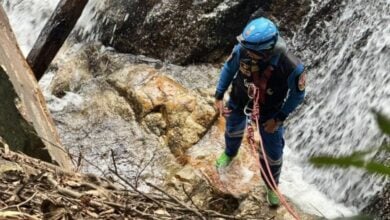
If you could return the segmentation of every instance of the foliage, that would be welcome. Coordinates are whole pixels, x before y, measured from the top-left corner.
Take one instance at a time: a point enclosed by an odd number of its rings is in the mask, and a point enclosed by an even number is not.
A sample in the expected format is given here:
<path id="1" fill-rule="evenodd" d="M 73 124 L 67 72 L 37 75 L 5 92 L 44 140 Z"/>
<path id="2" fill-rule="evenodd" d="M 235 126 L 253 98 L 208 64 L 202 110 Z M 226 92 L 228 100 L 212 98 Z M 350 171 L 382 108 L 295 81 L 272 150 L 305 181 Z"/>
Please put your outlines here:
<path id="1" fill-rule="evenodd" d="M 354 167 L 362 169 L 370 173 L 383 175 L 390 176 L 390 167 L 382 163 L 374 161 L 368 161 L 367 159 L 370 154 L 374 153 L 375 150 L 384 151 L 390 153 L 390 144 L 387 143 L 378 148 L 372 148 L 368 150 L 364 151 L 360 151 L 354 152 L 348 156 L 332 157 L 334 156 L 319 156 L 310 158 L 311 163 L 318 167 L 322 167 L 335 166 L 343 168 Z M 374 112 L 378 126 L 382 132 L 386 135 L 390 137 L 390 119 L 378 112 Z M 363 216 L 355 216 L 348 218 L 338 218 L 341 220 L 361 220 L 372 219 L 374 218 Z"/>
<path id="2" fill-rule="evenodd" d="M 334 156 L 319 156 L 310 158 L 310 162 L 316 166 L 319 167 L 335 166 L 343 168 L 354 167 L 360 168 L 365 170 L 370 173 L 390 176 L 390 167 L 382 163 L 374 161 L 367 161 L 367 156 L 371 154 L 379 148 L 374 148 L 364 151 L 359 151 L 355 152 L 348 156 L 332 157 Z M 390 136 L 390 119 L 382 114 L 377 112 L 374 112 L 377 122 L 379 128 L 385 135 Z M 390 144 L 383 144 L 379 149 L 390 153 Z"/>

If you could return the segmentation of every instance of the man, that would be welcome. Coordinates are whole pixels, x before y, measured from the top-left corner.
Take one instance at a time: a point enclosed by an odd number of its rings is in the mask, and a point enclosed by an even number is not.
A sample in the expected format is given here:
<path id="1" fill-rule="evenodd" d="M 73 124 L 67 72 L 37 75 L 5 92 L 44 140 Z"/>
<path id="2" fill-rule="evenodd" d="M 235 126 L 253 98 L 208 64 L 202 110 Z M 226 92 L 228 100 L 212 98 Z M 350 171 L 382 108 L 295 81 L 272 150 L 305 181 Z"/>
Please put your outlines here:
<path id="1" fill-rule="evenodd" d="M 225 151 L 220 155 L 216 162 L 217 168 L 222 168 L 227 166 L 237 154 L 248 122 L 248 116 L 243 112 L 253 108 L 253 102 L 257 101 L 260 106 L 260 126 L 259 130 L 271 170 L 271 176 L 267 171 L 264 158 L 260 155 L 260 162 L 265 171 L 268 178 L 272 176 L 278 185 L 282 164 L 282 157 L 284 145 L 283 133 L 284 133 L 283 123 L 291 112 L 303 101 L 305 93 L 305 81 L 304 66 L 294 55 L 287 51 L 284 40 L 280 36 L 274 23 L 263 17 L 252 20 L 244 29 L 241 35 L 237 37 L 238 42 L 222 69 L 215 95 L 215 104 L 221 115 L 226 117 L 225 141 L 226 145 Z M 278 206 L 280 202 L 276 194 L 266 181 L 267 189 L 267 201 L 272 206 Z M 232 88 L 227 108 L 224 107 L 223 98 L 226 91 L 232 83 Z M 253 85 L 260 89 L 258 100 L 254 100 L 250 90 Z"/>

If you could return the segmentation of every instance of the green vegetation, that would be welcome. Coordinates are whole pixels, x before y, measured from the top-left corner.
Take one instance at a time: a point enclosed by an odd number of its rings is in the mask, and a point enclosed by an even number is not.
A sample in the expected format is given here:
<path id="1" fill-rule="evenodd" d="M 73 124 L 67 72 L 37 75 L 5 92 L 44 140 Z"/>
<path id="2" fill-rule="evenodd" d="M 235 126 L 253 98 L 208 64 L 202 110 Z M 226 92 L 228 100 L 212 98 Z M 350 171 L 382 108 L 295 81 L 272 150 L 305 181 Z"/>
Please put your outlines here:
<path id="1" fill-rule="evenodd" d="M 344 168 L 354 167 L 362 169 L 368 172 L 373 174 L 377 174 L 386 176 L 390 176 L 390 166 L 387 165 L 381 162 L 368 160 L 372 157 L 370 155 L 380 152 L 390 153 L 390 144 L 386 143 L 378 148 L 377 147 L 362 151 L 353 152 L 351 155 L 347 156 L 334 157 L 332 156 L 318 156 L 310 158 L 311 163 L 318 167 L 325 167 L 334 166 Z M 378 126 L 385 136 L 390 137 L 390 119 L 378 112 L 374 112 Z M 365 216 L 356 216 L 348 218 L 339 218 L 335 220 L 369 220 L 374 218 Z"/>
<path id="2" fill-rule="evenodd" d="M 348 156 L 332 157 L 334 156 L 318 156 L 310 158 L 310 162 L 316 166 L 319 167 L 335 166 L 343 168 L 354 167 L 360 168 L 365 170 L 370 173 L 390 176 L 390 166 L 386 165 L 381 162 L 367 160 L 367 156 L 376 152 L 377 151 L 381 151 L 390 152 L 390 144 L 388 143 L 378 148 L 372 148 L 364 151 L 360 151 L 354 152 Z M 375 112 L 376 119 L 379 127 L 382 132 L 386 135 L 390 137 L 390 119 L 380 113 Z"/>

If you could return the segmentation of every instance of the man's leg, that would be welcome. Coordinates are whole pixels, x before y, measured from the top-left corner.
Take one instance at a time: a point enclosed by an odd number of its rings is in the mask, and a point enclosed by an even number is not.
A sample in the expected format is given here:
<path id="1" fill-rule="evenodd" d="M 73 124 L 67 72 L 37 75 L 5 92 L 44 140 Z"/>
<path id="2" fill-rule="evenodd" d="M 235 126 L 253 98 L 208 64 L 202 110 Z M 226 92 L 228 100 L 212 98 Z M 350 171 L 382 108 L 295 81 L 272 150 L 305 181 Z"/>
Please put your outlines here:
<path id="1" fill-rule="evenodd" d="M 283 136 L 284 132 L 284 128 L 280 127 L 273 133 L 269 133 L 265 132 L 263 127 L 261 127 L 260 131 L 265 151 L 267 155 L 267 160 L 272 174 L 269 173 L 264 159 L 264 155 L 260 154 L 260 162 L 262 167 L 265 172 L 268 179 L 270 183 L 266 182 L 266 178 L 262 173 L 262 177 L 266 185 L 268 190 L 272 189 L 269 184 L 273 185 L 272 181 L 270 177 L 272 176 L 277 186 L 278 184 L 282 166 L 282 159 L 284 144 L 284 140 Z M 271 205 L 278 205 L 279 201 L 276 195 L 271 191 L 268 191 L 267 197 L 268 201 Z"/>
<path id="2" fill-rule="evenodd" d="M 225 154 L 230 157 L 232 158 L 236 156 L 240 147 L 242 141 L 246 126 L 246 116 L 241 109 L 236 109 L 236 110 L 232 110 L 231 114 L 229 116 L 226 120 L 225 139 L 226 148 L 225 149 Z"/>
<path id="3" fill-rule="evenodd" d="M 231 111 L 230 115 L 226 119 L 225 137 L 225 141 L 226 147 L 224 152 L 217 160 L 216 164 L 217 168 L 224 167 L 228 165 L 231 161 L 237 154 L 242 141 L 245 130 L 246 124 L 246 117 L 242 110 L 236 109 Z"/>

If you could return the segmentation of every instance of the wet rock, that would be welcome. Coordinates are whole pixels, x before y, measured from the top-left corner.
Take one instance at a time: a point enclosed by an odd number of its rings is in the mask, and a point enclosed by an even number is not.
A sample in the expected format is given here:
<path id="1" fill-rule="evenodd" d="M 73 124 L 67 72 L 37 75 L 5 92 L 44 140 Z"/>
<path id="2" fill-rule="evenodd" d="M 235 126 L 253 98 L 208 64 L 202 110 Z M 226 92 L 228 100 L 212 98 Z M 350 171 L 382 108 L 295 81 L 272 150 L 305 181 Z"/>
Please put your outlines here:
<path id="1" fill-rule="evenodd" d="M 290 29 L 295 28 L 309 10 L 310 1 L 306 0 L 287 1 L 283 0 L 273 1 L 239 0 L 217 0 L 209 1 L 175 0 L 162 1 L 150 0 L 144 1 L 107 0 L 108 7 L 100 18 L 99 26 L 102 40 L 105 45 L 112 46 L 118 51 L 144 55 L 179 64 L 188 64 L 194 62 L 215 62 L 228 53 L 236 42 L 236 38 L 250 18 L 259 15 L 273 16 L 282 27 L 282 31 L 286 30 L 291 35 Z M 259 9 L 264 13 L 258 13 Z"/>
<path id="2" fill-rule="evenodd" d="M 162 177 L 177 168 L 176 160 L 182 163 L 188 162 L 184 152 L 201 138 L 206 131 L 212 124 L 216 114 L 213 107 L 212 92 L 209 87 L 215 83 L 218 71 L 211 66 L 204 67 L 191 67 L 187 68 L 165 64 L 161 65 L 156 69 L 156 64 L 162 61 L 129 54 L 118 54 L 97 44 L 91 44 L 81 48 L 69 49 L 74 51 L 67 56 L 58 57 L 54 65 L 58 70 L 49 88 L 57 88 L 58 93 L 64 93 L 63 99 L 49 98 L 49 102 L 65 102 L 70 99 L 69 104 L 62 104 L 62 110 L 57 109 L 53 114 L 64 143 L 75 157 L 80 153 L 90 161 L 95 161 L 99 171 L 104 173 L 108 166 L 112 166 L 112 152 L 117 160 L 118 169 L 123 169 L 129 172 L 129 176 L 137 176 L 137 169 L 148 164 L 148 161 L 153 160 L 142 174 L 143 177 Z M 96 167 L 88 165 L 84 164 L 88 172 L 95 172 Z M 84 72 L 86 77 L 80 80 L 77 76 L 78 72 Z M 65 82 L 69 85 L 79 85 L 64 87 L 60 82 Z M 181 85 L 194 85 L 189 89 Z"/>
<path id="3" fill-rule="evenodd" d="M 88 67 L 87 60 L 82 57 L 84 56 L 75 56 L 67 62 L 58 62 L 62 64 L 57 66 L 59 69 L 55 75 L 49 87 L 52 94 L 60 98 L 65 96 L 67 93 L 78 94 L 83 94 L 88 93 L 88 95 L 84 98 L 79 97 L 85 101 L 88 103 L 84 107 L 84 114 L 88 111 L 95 118 L 113 117 L 119 116 L 126 120 L 130 120 L 134 117 L 134 113 L 126 100 L 122 97 L 103 80 L 105 79 L 94 79 L 93 74 Z"/>
<path id="4" fill-rule="evenodd" d="M 128 52 L 146 55 L 164 60 L 168 60 L 178 63 L 188 63 L 195 60 L 200 61 L 207 61 L 215 59 L 223 52 L 226 52 L 227 46 L 231 45 L 241 28 L 246 22 L 253 11 L 260 6 L 259 1 L 249 0 L 251 1 L 224 1 L 220 0 L 206 1 L 179 0 L 159 1 L 152 0 L 146 1 L 125 1 L 109 1 L 111 6 L 109 14 L 105 18 L 105 24 L 102 31 L 103 35 L 102 37 L 104 44 L 112 46 L 122 52 Z"/>
<path id="5" fill-rule="evenodd" d="M 61 98 L 68 92 L 76 92 L 81 88 L 84 83 L 88 84 L 88 82 L 95 78 L 103 78 L 116 71 L 124 67 L 125 63 L 129 62 L 130 60 L 134 62 L 134 58 L 127 56 L 117 56 L 108 49 L 102 47 L 101 43 L 94 43 L 86 44 L 82 46 L 78 45 L 71 47 L 71 41 L 65 43 L 59 54 L 50 67 L 49 72 L 56 72 L 50 84 L 50 93 Z"/>
<path id="6" fill-rule="evenodd" d="M 198 207 L 217 210 L 232 215 L 283 219 L 287 211 L 281 207 L 278 212 L 270 209 L 263 198 L 264 194 L 257 165 L 257 159 L 247 144 L 243 145 L 238 156 L 227 169 L 218 174 L 215 168 L 215 159 L 224 150 L 224 123 L 222 119 L 215 120 L 216 112 L 212 106 L 213 100 L 212 96 L 218 71 L 209 66 L 201 67 L 180 67 L 165 63 L 156 70 L 155 66 L 157 60 L 136 58 L 131 55 L 119 55 L 107 50 L 98 55 L 109 64 L 109 72 L 104 68 L 87 68 L 92 78 L 85 81 L 80 89 L 73 91 L 84 98 L 84 103 L 79 106 L 68 105 L 63 111 L 54 114 L 65 145 L 70 147 L 72 154 L 82 152 L 85 158 L 99 168 L 101 173 L 106 174 L 108 167 L 113 167 L 111 153 L 115 156 L 118 169 L 129 177 L 137 177 L 164 184 L 164 188 L 173 195 L 190 203 L 194 202 Z M 117 108 L 134 112 L 127 118 L 116 114 L 122 111 L 113 111 Z M 95 167 L 87 165 L 87 172 L 97 172 Z M 139 174 L 139 167 L 146 169 Z M 180 167 L 175 161 L 186 165 Z M 252 215 L 254 209 L 256 214 Z"/>
<path id="7" fill-rule="evenodd" d="M 88 70 L 88 60 L 84 59 L 84 54 L 77 54 L 72 57 L 69 57 L 67 62 L 58 62 L 54 68 L 57 69 L 56 74 L 54 77 L 50 87 L 50 90 L 52 94 L 60 98 L 64 96 L 66 92 L 79 90 L 82 83 L 94 77 L 91 74 Z"/>
<path id="8" fill-rule="evenodd" d="M 390 217 L 390 183 L 388 183 L 380 192 L 376 194 L 370 202 L 370 204 L 363 209 L 362 213 L 369 215 L 378 219 L 389 219 Z"/>
<path id="9" fill-rule="evenodd" d="M 54 65 L 58 70 L 48 89 L 53 88 L 58 88 L 57 92 L 65 94 L 61 99 L 51 97 L 49 92 L 48 103 L 55 109 L 52 113 L 63 143 L 69 150 L 73 158 L 81 158 L 82 163 L 80 169 L 85 172 L 98 173 L 102 175 L 107 175 L 109 168 L 113 166 L 113 156 L 119 172 L 124 173 L 129 177 L 140 179 L 148 178 L 150 182 L 157 182 L 163 180 L 170 170 L 175 170 L 178 166 L 173 155 L 160 137 L 152 132 L 143 124 L 137 122 L 135 111 L 126 96 L 118 89 L 109 84 L 107 78 L 111 73 L 121 69 L 132 60 L 129 56 L 117 56 L 107 51 L 103 53 L 98 51 L 102 48 L 98 45 L 89 45 L 84 47 L 75 49 L 70 55 L 57 57 Z M 151 123 L 151 127 L 157 125 L 159 129 L 164 129 L 164 124 L 160 124 L 158 113 L 149 115 L 145 120 Z M 81 81 L 77 76 L 78 72 L 85 73 Z M 59 82 L 64 82 L 72 86 L 65 87 Z"/>
<path id="10" fill-rule="evenodd" d="M 136 112 L 136 117 L 139 122 L 145 122 L 149 128 L 155 127 L 156 121 L 152 119 L 156 117 L 161 117 L 162 123 L 160 127 L 164 129 L 156 132 L 159 134 L 164 134 L 168 145 L 175 156 L 179 157 L 183 156 L 187 149 L 196 143 L 203 135 L 212 124 L 217 114 L 213 107 L 205 100 L 200 96 L 195 93 L 188 90 L 170 78 L 163 76 L 154 69 L 146 65 L 143 64 L 130 66 L 112 74 L 108 78 L 108 82 L 116 88 L 132 105 Z"/>
<path id="11" fill-rule="evenodd" d="M 193 202 L 198 207 L 207 209 L 216 210 L 225 214 L 236 214 L 237 209 L 240 203 L 240 199 L 235 197 L 232 195 L 218 190 L 215 185 L 208 181 L 208 180 L 201 171 L 195 168 L 191 165 L 186 165 L 173 176 L 166 185 L 167 187 L 167 191 L 173 195 L 185 201 Z"/>
<path id="12" fill-rule="evenodd" d="M 214 188 L 214 190 L 219 192 L 222 194 L 228 194 L 238 198 L 243 198 L 247 196 L 251 190 L 260 184 L 259 169 L 256 154 L 253 153 L 249 145 L 244 141 L 237 156 L 228 167 L 217 171 L 215 167 L 215 162 L 218 156 L 223 152 L 225 144 L 224 141 L 224 119 L 219 119 L 214 127 L 212 127 L 202 140 L 192 147 L 188 152 L 190 159 L 190 164 L 202 174 L 203 178 L 207 180 Z"/>
<path id="13" fill-rule="evenodd" d="M 374 195 L 368 204 L 361 212 L 377 219 L 390 219 L 390 184 L 388 181 L 381 190 Z M 390 153 L 386 152 L 379 151 L 376 156 L 377 160 L 382 162 L 389 167 L 390 165 Z"/>
<path id="14" fill-rule="evenodd" d="M 144 119 L 144 121 L 146 125 L 152 132 L 158 136 L 162 136 L 166 133 L 166 129 L 167 125 L 161 113 L 151 113 L 147 115 L 146 115 Z"/>
<path id="15" fill-rule="evenodd" d="M 311 2 L 308 0 L 297 0 L 293 1 L 285 0 L 278 0 L 272 2 L 274 3 L 269 6 L 269 10 L 267 10 L 265 15 L 271 17 L 275 21 L 276 21 L 279 27 L 279 31 L 282 32 L 283 36 L 290 38 L 293 37 L 294 31 L 298 30 L 302 24 L 303 18 L 308 14 L 310 10 L 310 6 Z"/>
<path id="16" fill-rule="evenodd" d="M 125 120 L 130 121 L 135 118 L 133 109 L 131 107 L 123 97 L 122 97 L 114 90 L 106 84 L 100 85 L 92 84 L 82 89 L 87 89 L 94 92 L 90 93 L 87 101 L 88 103 L 85 108 L 89 109 L 90 113 L 94 118 L 99 119 L 103 118 L 120 117 Z M 92 87 L 98 87 L 96 88 L 90 88 Z"/>
<path id="17" fill-rule="evenodd" d="M 282 205 L 277 209 L 273 209 L 269 207 L 265 198 L 264 186 L 258 174 L 257 161 L 256 157 L 249 152 L 248 145 L 244 144 L 238 157 L 234 159 L 231 165 L 224 169 L 217 171 L 215 168 L 215 160 L 218 152 L 212 150 L 207 151 L 213 147 L 206 145 L 208 142 L 204 140 L 214 136 L 221 136 L 222 130 L 214 126 L 204 139 L 189 150 L 190 164 L 186 165 L 169 179 L 166 185 L 167 191 L 173 195 L 181 199 L 190 203 L 194 203 L 198 207 L 214 210 L 230 215 L 236 215 L 245 219 L 270 219 L 270 218 L 279 220 L 294 219 Z M 301 219 L 317 219 L 317 217 L 305 214 L 294 207 Z M 206 151 L 202 157 L 198 157 L 201 151 Z M 217 148 L 220 146 L 214 146 L 213 149 Z M 247 166 L 249 170 L 245 170 Z"/>

